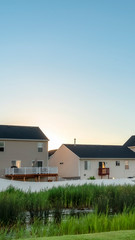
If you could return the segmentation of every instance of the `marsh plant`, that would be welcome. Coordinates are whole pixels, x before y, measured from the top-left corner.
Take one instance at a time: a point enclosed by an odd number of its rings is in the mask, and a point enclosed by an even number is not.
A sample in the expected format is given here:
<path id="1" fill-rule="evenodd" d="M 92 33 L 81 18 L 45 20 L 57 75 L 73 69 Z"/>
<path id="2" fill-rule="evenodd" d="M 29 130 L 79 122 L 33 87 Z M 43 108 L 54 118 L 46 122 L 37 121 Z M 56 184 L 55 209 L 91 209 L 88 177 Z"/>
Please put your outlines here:
<path id="1" fill-rule="evenodd" d="M 10 226 L 2 227 L 0 229 L 0 235 L 2 240 L 11 239 L 25 238 L 34 237 L 32 238 L 41 237 L 54 236 L 67 235 L 84 234 L 102 232 L 113 231 L 124 230 L 128 230 L 135 229 L 135 210 L 133 210 L 129 212 L 125 209 L 123 213 L 111 216 L 106 214 L 98 214 L 97 212 L 83 216 L 79 218 L 75 217 L 66 217 L 66 219 L 62 219 L 60 223 L 53 222 L 45 224 L 40 220 L 35 218 L 34 222 L 27 228 L 20 222 L 19 222 L 12 226 L 12 229 Z"/>
<path id="2" fill-rule="evenodd" d="M 4 224 L 4 225 L 17 222 L 19 220 L 26 221 L 26 214 L 24 213 L 29 213 L 30 222 L 33 222 L 35 218 L 42 219 L 47 223 L 47 219 L 50 211 L 54 211 L 54 216 L 56 216 L 56 221 L 60 222 L 61 218 L 61 214 L 63 209 L 89 209 L 96 210 L 99 215 L 99 213 L 110 214 L 117 214 L 122 213 L 126 208 L 129 211 L 135 208 L 135 186 L 131 186 L 127 185 L 123 186 L 101 186 L 86 184 L 82 186 L 69 186 L 54 188 L 33 193 L 29 191 L 25 193 L 19 190 L 16 190 L 12 187 L 8 188 L 6 191 L 0 192 L 0 222 Z"/>

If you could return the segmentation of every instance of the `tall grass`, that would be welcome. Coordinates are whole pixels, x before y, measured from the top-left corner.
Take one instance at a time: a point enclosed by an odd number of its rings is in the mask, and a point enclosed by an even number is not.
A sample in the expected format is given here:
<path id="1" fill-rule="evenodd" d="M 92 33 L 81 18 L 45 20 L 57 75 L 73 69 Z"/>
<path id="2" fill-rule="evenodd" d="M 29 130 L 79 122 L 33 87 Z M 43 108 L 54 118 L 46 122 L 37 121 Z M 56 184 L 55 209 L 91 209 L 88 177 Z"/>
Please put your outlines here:
<path id="1" fill-rule="evenodd" d="M 5 225 L 6 224 L 12 224 L 20 219 L 24 218 L 23 217 L 23 212 L 25 208 L 25 205 L 24 196 L 21 191 L 13 189 L 12 187 L 7 190 L 8 191 L 2 192 L 0 194 L 0 222 Z"/>
<path id="2" fill-rule="evenodd" d="M 51 223 L 49 222 L 45 225 L 39 219 L 35 219 L 34 223 L 30 226 L 27 228 L 19 222 L 11 228 L 9 227 L 0 228 L 0 231 L 1 239 L 5 240 L 6 239 L 13 239 L 33 237 L 33 238 L 40 237 L 54 236 L 67 235 L 83 234 L 94 233 L 111 231 L 126 230 L 131 230 L 135 229 L 135 211 L 130 211 L 128 214 L 125 210 L 122 214 L 116 214 L 118 215 L 111 216 L 104 214 L 92 213 L 94 214 L 89 214 L 85 216 L 81 216 L 80 218 L 72 217 L 67 217 L 67 218 L 63 220 L 58 224 L 54 222 Z"/>
<path id="3" fill-rule="evenodd" d="M 73 209 L 75 208 L 80 209 L 87 208 L 96 210 L 99 213 L 109 214 L 122 213 L 125 208 L 129 210 L 135 208 L 135 186 L 126 185 L 124 186 L 102 186 L 88 185 L 86 184 L 82 186 L 69 186 L 54 188 L 46 191 L 34 192 L 35 193 L 29 192 L 25 193 L 19 190 L 15 190 L 15 189 L 11 187 L 5 191 L 0 192 L 0 221 L 4 224 L 17 221 L 19 219 L 25 214 L 23 213 L 29 211 L 31 219 L 33 219 L 36 217 L 41 219 L 48 216 L 49 210 L 52 210 L 60 214 L 61 210 L 67 208 Z"/>

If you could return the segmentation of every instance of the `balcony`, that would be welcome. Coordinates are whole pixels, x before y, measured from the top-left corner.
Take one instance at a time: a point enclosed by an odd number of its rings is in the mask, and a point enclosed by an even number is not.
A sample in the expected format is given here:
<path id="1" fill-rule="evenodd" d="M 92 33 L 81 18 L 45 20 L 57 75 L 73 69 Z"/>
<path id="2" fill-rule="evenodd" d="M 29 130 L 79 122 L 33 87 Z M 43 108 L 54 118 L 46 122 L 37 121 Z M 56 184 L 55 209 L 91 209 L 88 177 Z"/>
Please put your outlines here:
<path id="1" fill-rule="evenodd" d="M 108 168 L 98 168 L 98 173 L 99 177 L 100 175 L 102 180 L 103 175 L 104 176 L 108 175 L 108 179 L 109 179 L 110 169 Z"/>
<path id="2" fill-rule="evenodd" d="M 40 181 L 40 178 L 47 177 L 55 177 L 57 181 L 58 173 L 58 168 L 56 167 L 23 167 L 21 168 L 6 168 L 5 171 L 5 177 L 10 178 L 13 180 L 17 180 L 22 179 L 25 181 L 26 179 L 35 178 L 35 181 Z"/>

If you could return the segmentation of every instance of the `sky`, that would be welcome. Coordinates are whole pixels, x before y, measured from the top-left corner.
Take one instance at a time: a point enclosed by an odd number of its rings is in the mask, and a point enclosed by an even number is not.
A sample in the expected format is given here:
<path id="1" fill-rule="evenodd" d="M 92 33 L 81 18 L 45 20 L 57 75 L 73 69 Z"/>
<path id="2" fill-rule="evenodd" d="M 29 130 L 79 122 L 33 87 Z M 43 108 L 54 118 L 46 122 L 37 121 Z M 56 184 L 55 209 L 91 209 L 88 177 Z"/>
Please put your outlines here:
<path id="1" fill-rule="evenodd" d="M 0 0 L 0 94 L 2 103 L 0 109 L 0 124 L 11 125 L 34 126 L 39 126 L 49 139 L 49 149 L 59 148 L 62 143 L 73 143 L 75 137 L 78 144 L 123 144 L 131 135 L 135 135 L 135 37 L 135 0 L 18 0 Z"/>

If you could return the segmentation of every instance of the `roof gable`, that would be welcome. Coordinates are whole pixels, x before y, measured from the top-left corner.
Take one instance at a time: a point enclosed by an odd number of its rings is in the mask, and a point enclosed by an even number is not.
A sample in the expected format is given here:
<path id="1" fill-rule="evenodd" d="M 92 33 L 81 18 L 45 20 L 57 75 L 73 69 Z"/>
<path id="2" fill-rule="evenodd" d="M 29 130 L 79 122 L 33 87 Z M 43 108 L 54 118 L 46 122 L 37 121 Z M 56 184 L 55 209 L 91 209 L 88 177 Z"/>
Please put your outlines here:
<path id="1" fill-rule="evenodd" d="M 132 136 L 125 142 L 123 146 L 128 146 L 126 147 L 135 146 L 135 135 Z"/>
<path id="2" fill-rule="evenodd" d="M 58 149 L 52 149 L 54 150 L 50 150 L 49 149 L 48 154 L 49 157 L 53 155 L 57 150 Z"/>
<path id="3" fill-rule="evenodd" d="M 18 126 L 4 125 L 0 125 L 0 139 L 13 139 L 30 140 L 47 140 L 48 142 L 48 138 L 45 135 L 41 130 L 39 127 L 23 126 Z"/>
<path id="4" fill-rule="evenodd" d="M 78 156 L 81 158 L 135 158 L 135 153 L 126 147 L 122 146 L 112 145 L 85 145 L 75 144 L 77 145 L 71 144 L 65 144 L 65 146 Z"/>

